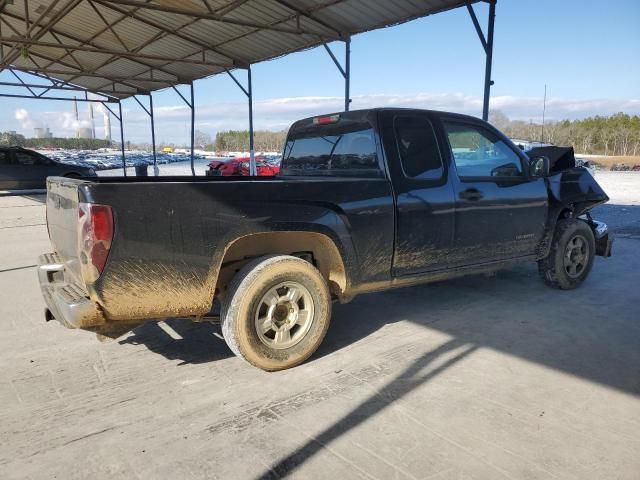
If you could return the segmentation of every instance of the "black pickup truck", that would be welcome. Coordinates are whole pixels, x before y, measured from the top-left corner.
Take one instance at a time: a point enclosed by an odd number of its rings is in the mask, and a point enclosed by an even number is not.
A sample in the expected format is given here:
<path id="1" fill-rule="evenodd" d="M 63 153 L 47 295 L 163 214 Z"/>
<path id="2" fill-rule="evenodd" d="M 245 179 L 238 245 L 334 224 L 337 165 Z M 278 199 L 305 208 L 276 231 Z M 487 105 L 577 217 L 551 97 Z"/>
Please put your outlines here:
<path id="1" fill-rule="evenodd" d="M 440 112 L 405 109 L 371 109 L 304 119 L 292 125 L 285 145 L 280 174 L 275 177 L 141 177 L 80 179 L 48 178 L 47 217 L 53 252 L 40 256 L 38 273 L 47 308 L 46 320 L 56 319 L 67 327 L 84 329 L 114 338 L 147 321 L 183 317 L 201 321 L 213 319 L 218 305 L 223 334 L 232 351 L 260 369 L 279 370 L 300 364 L 318 348 L 328 328 L 333 300 L 347 302 L 357 294 L 501 269 L 520 262 L 537 262 L 542 279 L 553 288 L 570 289 L 579 286 L 591 271 L 594 255 L 610 256 L 611 240 L 605 224 L 593 220 L 587 210 L 609 199 L 590 174 L 563 155 L 563 163 L 544 155 L 530 158 L 491 125 L 472 117 Z"/>

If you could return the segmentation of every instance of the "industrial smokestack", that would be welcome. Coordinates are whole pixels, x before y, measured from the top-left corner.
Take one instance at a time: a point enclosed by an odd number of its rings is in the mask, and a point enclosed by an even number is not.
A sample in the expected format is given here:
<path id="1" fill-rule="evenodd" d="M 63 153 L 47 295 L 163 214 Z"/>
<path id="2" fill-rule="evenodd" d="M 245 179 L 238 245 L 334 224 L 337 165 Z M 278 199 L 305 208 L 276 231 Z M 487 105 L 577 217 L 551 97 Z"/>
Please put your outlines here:
<path id="1" fill-rule="evenodd" d="M 77 99 L 75 95 L 73 98 L 73 111 L 76 122 L 76 130 L 75 134 L 76 138 L 79 138 L 79 129 L 78 131 L 79 123 L 79 116 L 78 114 Z"/>
<path id="2" fill-rule="evenodd" d="M 111 129 L 110 116 L 108 112 L 104 112 L 104 133 L 105 139 L 111 142 L 112 139 L 111 134 Z"/>
<path id="3" fill-rule="evenodd" d="M 93 104 L 90 102 L 88 102 L 88 106 L 90 119 L 91 125 L 91 137 L 92 139 L 96 138 L 95 124 L 94 119 Z"/>

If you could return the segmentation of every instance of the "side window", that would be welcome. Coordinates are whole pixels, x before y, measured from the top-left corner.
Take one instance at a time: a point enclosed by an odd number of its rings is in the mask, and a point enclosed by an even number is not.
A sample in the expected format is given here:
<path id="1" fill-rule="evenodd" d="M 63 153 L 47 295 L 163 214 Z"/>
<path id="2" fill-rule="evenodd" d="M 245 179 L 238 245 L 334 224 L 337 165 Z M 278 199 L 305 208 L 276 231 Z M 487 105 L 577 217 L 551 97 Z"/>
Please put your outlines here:
<path id="1" fill-rule="evenodd" d="M 418 116 L 397 116 L 394 121 L 395 136 L 402 168 L 406 176 L 411 178 L 430 179 L 436 180 L 443 177 L 443 165 L 435 134 L 432 125 L 426 118 Z"/>
<path id="2" fill-rule="evenodd" d="M 523 173 L 520 157 L 505 143 L 490 131 L 478 126 L 444 122 L 445 128 L 459 177 L 521 177 Z"/>
<path id="3" fill-rule="evenodd" d="M 48 158 L 36 153 L 28 152 L 24 152 L 16 151 L 15 154 L 16 164 L 25 166 L 42 165 L 51 165 L 53 162 Z"/>
<path id="4" fill-rule="evenodd" d="M 29 152 L 23 152 L 17 151 L 14 153 L 17 164 L 23 166 L 30 166 L 42 164 L 37 156 Z"/>

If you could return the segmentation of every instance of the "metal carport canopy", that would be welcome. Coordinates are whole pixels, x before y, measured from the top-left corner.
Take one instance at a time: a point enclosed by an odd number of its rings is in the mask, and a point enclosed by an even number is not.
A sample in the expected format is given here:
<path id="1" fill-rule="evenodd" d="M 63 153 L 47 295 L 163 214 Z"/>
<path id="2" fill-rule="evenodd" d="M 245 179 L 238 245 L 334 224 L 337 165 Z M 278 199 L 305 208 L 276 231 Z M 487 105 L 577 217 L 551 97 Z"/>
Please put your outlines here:
<path id="1" fill-rule="evenodd" d="M 454 0 L 132 0 L 0 0 L 0 67 L 38 73 L 120 99 L 182 84 L 237 68 L 246 68 L 256 63 L 338 40 L 346 41 L 353 35 L 448 10 L 476 2 Z"/>
<path id="2" fill-rule="evenodd" d="M 345 80 L 345 111 L 350 107 L 350 49 L 351 35 L 397 24 L 466 5 L 486 56 L 484 86 L 483 119 L 488 118 L 496 0 L 252 0 L 0 0 L 0 70 L 9 70 L 20 83 L 0 82 L 2 86 L 25 88 L 29 94 L 0 93 L 0 97 L 69 100 L 64 97 L 46 96 L 49 91 L 82 91 L 87 102 L 99 101 L 119 120 L 123 170 L 126 175 L 123 121 L 121 101 L 132 96 L 150 117 L 154 160 L 154 170 L 157 175 L 152 91 L 172 87 L 191 110 L 191 171 L 195 176 L 194 159 L 195 106 L 193 84 L 195 80 L 226 72 L 248 98 L 250 174 L 257 175 L 254 149 L 251 65 L 298 51 L 323 45 Z M 490 5 L 486 37 L 471 4 L 483 1 Z M 327 43 L 342 40 L 345 44 L 345 64 L 340 63 Z M 50 81 L 51 85 L 27 84 L 15 71 L 22 71 Z M 247 69 L 246 88 L 231 72 L 235 69 Z M 190 101 L 175 87 L 180 84 L 190 84 Z M 148 108 L 135 97 L 141 94 L 150 95 Z M 103 99 L 88 99 L 87 92 L 102 95 Z M 119 103 L 117 115 L 106 103 Z"/>

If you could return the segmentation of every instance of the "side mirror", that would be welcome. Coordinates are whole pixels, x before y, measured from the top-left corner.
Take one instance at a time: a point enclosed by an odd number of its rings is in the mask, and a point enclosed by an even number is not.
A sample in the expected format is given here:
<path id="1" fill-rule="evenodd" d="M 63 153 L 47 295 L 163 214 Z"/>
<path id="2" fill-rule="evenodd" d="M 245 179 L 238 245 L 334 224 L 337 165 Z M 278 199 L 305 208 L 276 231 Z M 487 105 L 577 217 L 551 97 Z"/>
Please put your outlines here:
<path id="1" fill-rule="evenodd" d="M 533 177 L 545 177 L 549 175 L 550 171 L 550 167 L 551 163 L 549 158 L 545 156 L 537 156 L 532 158 L 531 158 L 529 163 L 530 169 L 530 175 Z"/>

